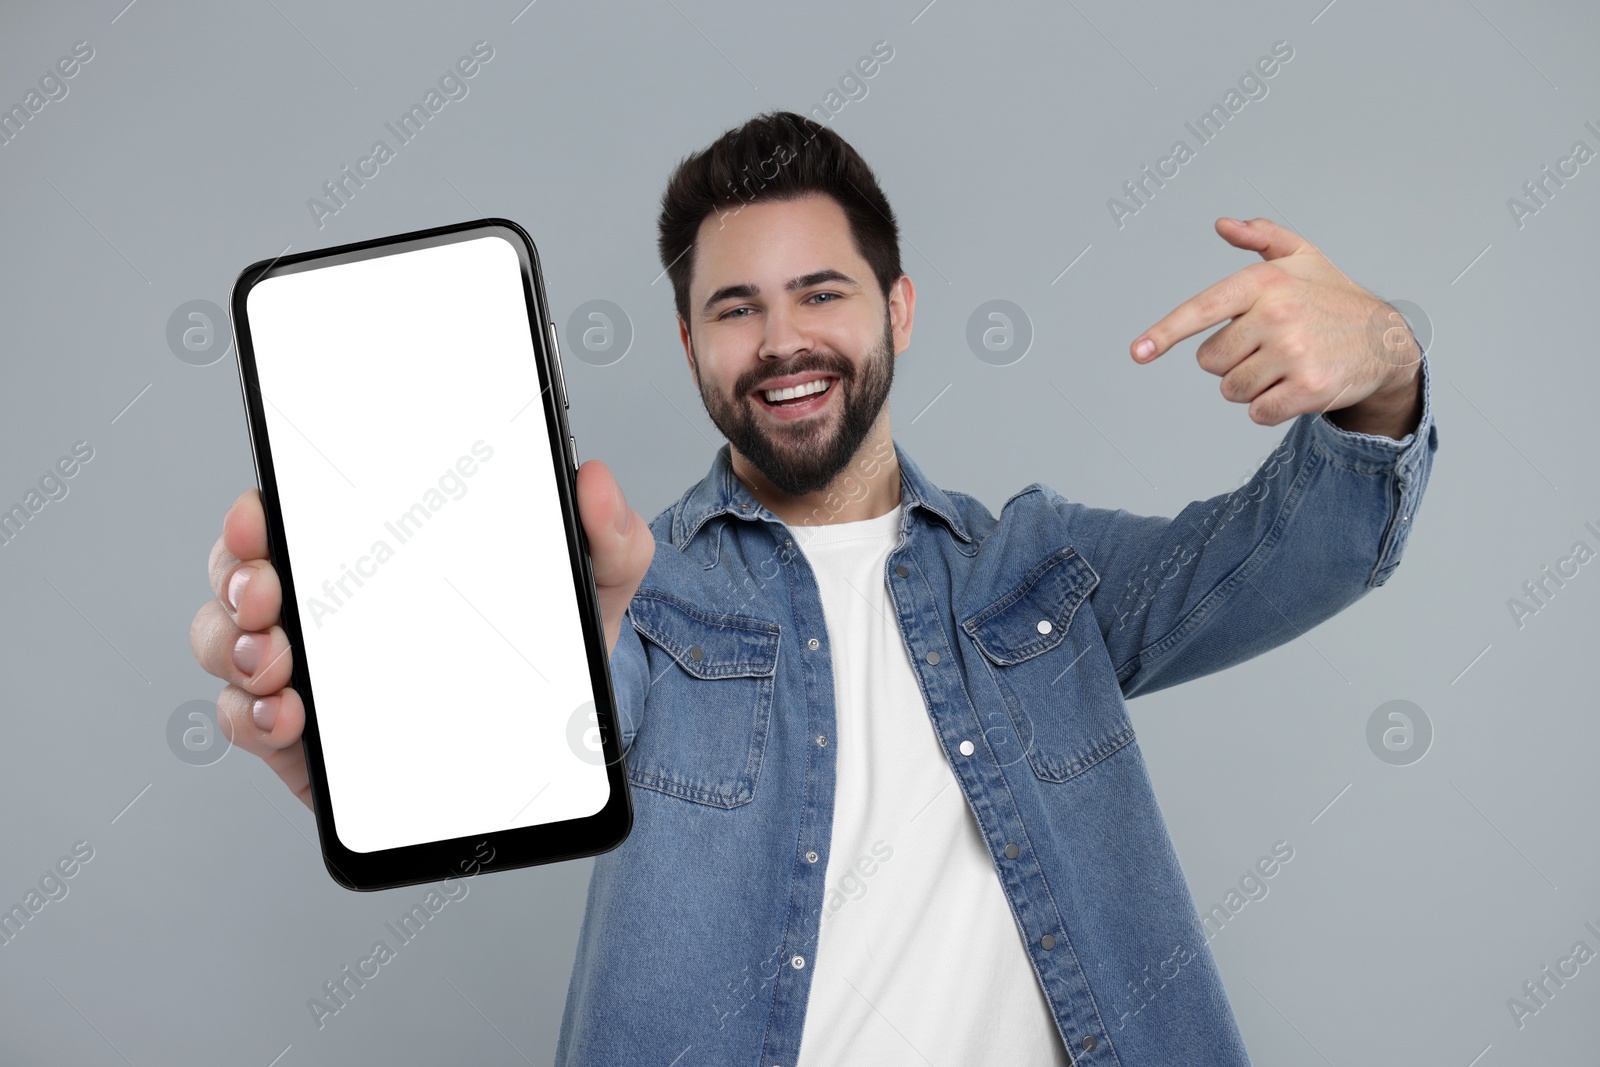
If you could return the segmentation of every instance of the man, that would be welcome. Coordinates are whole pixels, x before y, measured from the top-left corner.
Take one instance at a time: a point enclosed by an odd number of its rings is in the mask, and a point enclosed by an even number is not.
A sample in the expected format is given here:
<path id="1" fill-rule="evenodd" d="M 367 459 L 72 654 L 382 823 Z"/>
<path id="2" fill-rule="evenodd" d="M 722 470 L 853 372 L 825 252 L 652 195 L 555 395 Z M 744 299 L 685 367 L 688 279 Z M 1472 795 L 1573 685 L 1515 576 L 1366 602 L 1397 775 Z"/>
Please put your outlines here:
<path id="1" fill-rule="evenodd" d="M 705 478 L 645 526 L 602 463 L 585 462 L 576 479 L 601 602 L 636 818 L 628 840 L 596 859 L 556 1059 L 566 1065 L 1098 1064 L 1229 1067 L 1249 1062 L 1142 760 L 1124 701 L 1238 663 L 1294 638 L 1385 582 L 1398 564 L 1437 450 L 1425 357 L 1393 309 L 1343 276 L 1307 242 L 1268 220 L 1218 220 L 1219 235 L 1263 258 L 1182 304 L 1131 346 L 1145 363 L 1196 333 L 1231 319 L 1199 347 L 1198 361 L 1259 424 L 1292 423 L 1281 444 L 1245 485 L 1164 519 L 1084 506 L 1037 482 L 1011 496 L 997 518 L 973 497 L 938 489 L 892 440 L 887 401 L 896 358 L 910 346 L 916 291 L 900 266 L 896 220 L 869 167 L 836 133 L 782 111 L 756 117 L 679 164 L 662 199 L 659 252 L 672 281 L 685 357 L 712 420 L 727 438 Z M 252 489 L 230 509 L 209 566 L 217 598 L 195 617 L 196 658 L 229 684 L 218 699 L 219 720 L 234 743 L 259 755 L 309 804 L 301 726 L 259 500 Z"/>

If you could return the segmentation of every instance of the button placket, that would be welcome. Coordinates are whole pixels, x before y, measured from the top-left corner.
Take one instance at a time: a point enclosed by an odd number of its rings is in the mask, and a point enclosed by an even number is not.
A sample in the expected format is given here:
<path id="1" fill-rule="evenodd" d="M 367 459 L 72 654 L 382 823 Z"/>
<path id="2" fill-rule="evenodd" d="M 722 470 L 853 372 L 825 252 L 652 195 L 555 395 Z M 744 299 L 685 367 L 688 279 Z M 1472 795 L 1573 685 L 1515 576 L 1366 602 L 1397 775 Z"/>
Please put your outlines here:
<path id="1" fill-rule="evenodd" d="M 802 590 L 792 610 L 800 652 L 817 652 L 822 650 L 827 637 L 820 601 L 811 595 L 814 587 Z M 821 847 L 808 847 L 800 852 L 807 867 L 816 866 L 815 876 L 805 877 L 801 871 L 794 871 L 789 899 L 791 906 L 808 905 L 812 911 L 825 893 L 822 862 L 826 858 Z M 820 750 L 829 746 L 829 740 L 825 731 L 830 719 L 819 688 L 824 672 L 806 671 L 803 678 L 806 709 L 810 711 L 809 736 Z M 797 973 L 786 979 L 779 977 L 780 971 L 771 976 L 775 993 L 772 1011 L 778 1012 L 803 999 L 810 977 Z M 794 1053 L 787 1048 L 793 1041 L 778 1029 L 770 1029 L 767 1034 L 760 1062 L 764 1067 L 782 1067 Z M 820 795 L 823 780 L 835 776 L 834 761 L 826 757 L 805 761 L 805 786 L 808 795 Z M 821 843 L 827 840 L 823 806 L 818 804 L 808 813 L 802 836 Z M 807 968 L 807 958 L 795 949 L 804 947 L 801 942 L 789 942 L 788 968 L 794 973 Z M 773 965 L 782 968 L 782 955 Z M 806 636 L 806 628 L 819 636 Z M 794 543 L 786 541 L 785 548 Z"/>

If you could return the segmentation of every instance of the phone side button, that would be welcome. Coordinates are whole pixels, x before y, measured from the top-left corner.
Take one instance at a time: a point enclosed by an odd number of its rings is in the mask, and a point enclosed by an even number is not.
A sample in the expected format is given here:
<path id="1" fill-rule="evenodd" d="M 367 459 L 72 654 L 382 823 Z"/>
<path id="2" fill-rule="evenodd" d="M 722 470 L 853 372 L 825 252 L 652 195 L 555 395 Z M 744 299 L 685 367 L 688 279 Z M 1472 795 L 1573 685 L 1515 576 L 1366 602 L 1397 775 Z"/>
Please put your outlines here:
<path id="1" fill-rule="evenodd" d="M 554 322 L 549 322 L 548 330 L 552 345 L 556 374 L 560 384 L 564 408 L 570 408 L 564 377 L 559 348 L 558 333 Z"/>
<path id="2" fill-rule="evenodd" d="M 569 436 L 569 442 L 571 459 L 574 471 L 577 471 L 579 465 L 576 446 L 575 436 Z"/>

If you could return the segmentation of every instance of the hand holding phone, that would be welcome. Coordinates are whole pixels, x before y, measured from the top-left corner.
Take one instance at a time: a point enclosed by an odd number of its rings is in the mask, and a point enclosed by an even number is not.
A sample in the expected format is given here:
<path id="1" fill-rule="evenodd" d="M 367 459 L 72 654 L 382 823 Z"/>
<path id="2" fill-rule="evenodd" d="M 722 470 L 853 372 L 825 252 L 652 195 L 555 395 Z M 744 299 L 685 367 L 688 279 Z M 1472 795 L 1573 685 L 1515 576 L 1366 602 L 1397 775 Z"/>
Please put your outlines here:
<path id="1" fill-rule="evenodd" d="M 619 843 L 632 823 L 606 663 L 623 614 L 655 548 L 646 524 L 629 510 L 602 465 L 577 479 L 576 443 L 565 426 L 566 392 L 534 243 L 512 222 L 489 219 L 252 264 L 241 274 L 233 304 L 239 363 L 261 493 L 240 498 L 213 558 L 213 586 L 230 616 L 225 626 L 212 607 L 196 618 L 196 655 L 231 686 L 219 700 L 219 718 L 241 727 L 239 705 L 250 704 L 256 742 L 297 794 L 310 795 L 329 872 L 348 888 L 373 889 L 431 880 L 467 855 L 496 857 L 495 869 L 595 854 Z M 297 725 L 304 743 L 303 769 L 290 754 Z M 230 625 L 241 633 L 224 653 Z"/>
<path id="2" fill-rule="evenodd" d="M 191 651 L 200 667 L 227 684 L 215 703 L 219 728 L 231 744 L 261 759 L 309 810 L 313 806 L 302 738 L 305 708 L 290 683 L 294 655 L 280 625 L 281 586 L 268 554 L 266 521 L 258 490 L 254 486 L 242 493 L 224 515 L 222 531 L 209 553 L 208 574 L 214 596 L 197 611 L 190 628 Z M 583 461 L 576 476 L 578 506 L 584 527 L 604 623 L 608 656 L 614 647 L 627 608 L 653 558 L 655 542 L 645 518 L 631 508 L 609 469 L 600 460 Z M 233 655 L 241 639 L 248 634 L 269 651 L 250 673 L 241 670 Z"/>

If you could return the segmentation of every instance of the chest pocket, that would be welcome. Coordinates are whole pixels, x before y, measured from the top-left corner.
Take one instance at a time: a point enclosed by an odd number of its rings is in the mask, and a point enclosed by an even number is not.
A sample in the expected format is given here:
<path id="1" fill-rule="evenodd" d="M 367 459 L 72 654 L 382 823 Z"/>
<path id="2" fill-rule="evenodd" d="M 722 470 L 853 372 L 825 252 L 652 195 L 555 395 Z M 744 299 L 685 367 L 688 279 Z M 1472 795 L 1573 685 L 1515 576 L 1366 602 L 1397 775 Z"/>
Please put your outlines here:
<path id="1" fill-rule="evenodd" d="M 625 760 L 630 779 L 636 784 L 707 805 L 730 808 L 749 802 L 755 794 L 771 716 L 780 634 L 779 625 L 750 617 L 713 613 L 664 592 L 641 590 L 629 605 L 633 625 L 645 641 L 651 681 L 642 722 Z"/>
<path id="2" fill-rule="evenodd" d="M 1038 562 L 1017 586 L 961 624 L 974 642 L 1000 691 L 1013 734 L 987 720 L 1005 721 L 993 713 L 986 718 L 988 740 L 1003 763 L 1025 756 L 1038 779 L 1061 783 L 1085 771 L 1127 743 L 1134 736 L 1112 665 L 1087 598 L 1100 580 L 1088 562 L 1069 545 Z"/>

